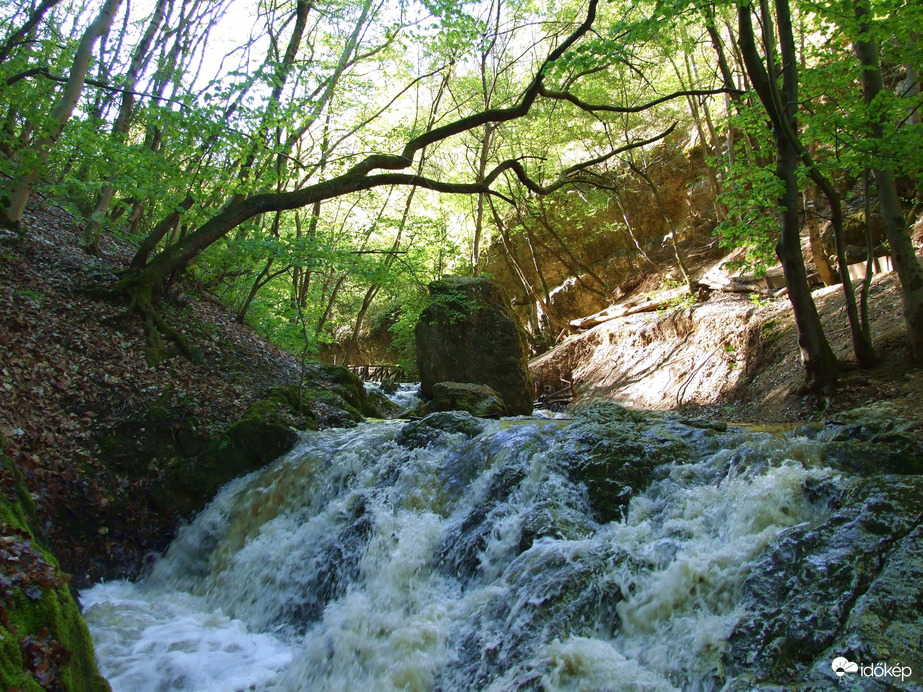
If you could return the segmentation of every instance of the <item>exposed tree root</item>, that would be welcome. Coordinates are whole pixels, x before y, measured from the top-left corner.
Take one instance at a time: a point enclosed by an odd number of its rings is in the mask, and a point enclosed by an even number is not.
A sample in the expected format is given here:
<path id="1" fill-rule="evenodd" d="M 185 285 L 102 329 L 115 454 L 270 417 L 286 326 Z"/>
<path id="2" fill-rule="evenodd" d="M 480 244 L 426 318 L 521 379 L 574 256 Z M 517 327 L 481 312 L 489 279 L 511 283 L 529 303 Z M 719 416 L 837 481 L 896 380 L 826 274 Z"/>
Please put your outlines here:
<path id="1" fill-rule="evenodd" d="M 141 274 L 128 274 L 113 287 L 112 293 L 123 295 L 129 299 L 128 313 L 138 313 L 141 317 L 146 340 L 145 355 L 148 366 L 155 367 L 163 356 L 164 338 L 175 343 L 182 354 L 192 362 L 200 362 L 202 353 L 196 348 L 191 346 L 186 338 L 167 323 L 155 307 L 155 299 L 154 282 Z"/>

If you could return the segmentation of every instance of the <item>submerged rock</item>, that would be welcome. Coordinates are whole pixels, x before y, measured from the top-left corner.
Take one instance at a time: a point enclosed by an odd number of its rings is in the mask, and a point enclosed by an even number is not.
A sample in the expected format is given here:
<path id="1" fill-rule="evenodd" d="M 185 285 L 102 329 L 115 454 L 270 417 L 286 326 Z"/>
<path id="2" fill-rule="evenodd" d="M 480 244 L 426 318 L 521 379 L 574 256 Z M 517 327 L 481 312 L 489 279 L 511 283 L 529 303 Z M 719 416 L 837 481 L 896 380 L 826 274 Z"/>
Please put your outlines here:
<path id="1" fill-rule="evenodd" d="M 594 516 L 602 523 L 621 518 L 631 499 L 647 488 L 654 478 L 654 471 L 659 466 L 670 463 L 682 463 L 689 458 L 691 449 L 681 435 L 696 430 L 655 414 L 644 414 L 615 404 L 594 404 L 578 412 L 575 420 L 565 431 L 569 452 L 561 464 L 570 478 L 585 485 Z"/>
<path id="2" fill-rule="evenodd" d="M 500 395 L 492 388 L 486 385 L 455 382 L 438 382 L 433 387 L 433 398 L 432 407 L 437 411 L 461 410 L 466 411 L 476 416 L 502 416 L 506 414 L 506 408 Z"/>
<path id="3" fill-rule="evenodd" d="M 498 391 L 510 415 L 530 414 L 532 410 L 533 395 L 527 360 L 528 348 L 525 333 L 509 309 L 509 301 L 498 286 L 484 277 L 460 277 L 450 276 L 431 283 L 429 288 L 432 302 L 422 313 L 415 329 L 417 362 L 423 397 L 432 398 L 434 385 L 439 382 L 463 382 L 487 385 Z"/>
<path id="4" fill-rule="evenodd" d="M 618 622 L 616 606 L 623 599 L 618 584 L 606 578 L 615 565 L 630 560 L 625 553 L 617 549 L 607 550 L 582 541 L 559 541 L 543 544 L 519 555 L 508 567 L 500 584 L 493 594 L 456 633 L 453 645 L 458 657 L 443 669 L 435 689 L 446 691 L 460 689 L 485 689 L 493 683 L 498 689 L 543 689 L 540 683 L 542 671 L 533 669 L 529 662 L 541 648 L 549 642 L 573 636 L 604 636 L 616 631 Z M 496 686 L 499 677 L 512 682 L 508 685 Z"/>
<path id="5" fill-rule="evenodd" d="M 482 432 L 484 428 L 482 423 L 469 413 L 465 411 L 445 411 L 430 414 L 420 420 L 405 424 L 396 438 L 398 444 L 413 449 L 426 446 L 443 437 L 445 433 L 452 434 L 462 433 L 469 438 L 473 438 Z"/>

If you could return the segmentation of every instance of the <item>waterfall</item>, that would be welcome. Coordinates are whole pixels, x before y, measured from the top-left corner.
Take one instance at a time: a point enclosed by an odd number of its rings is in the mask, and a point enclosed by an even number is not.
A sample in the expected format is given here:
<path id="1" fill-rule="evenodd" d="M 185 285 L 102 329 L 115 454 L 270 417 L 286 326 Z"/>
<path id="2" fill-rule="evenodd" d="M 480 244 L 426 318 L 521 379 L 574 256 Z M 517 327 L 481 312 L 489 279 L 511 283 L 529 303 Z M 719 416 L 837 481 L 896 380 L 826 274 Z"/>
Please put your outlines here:
<path id="1" fill-rule="evenodd" d="M 381 421 L 346 429 L 306 433 L 293 451 L 263 470 L 232 482 L 185 528 L 143 581 L 102 583 L 80 594 L 102 669 L 116 692 L 155 690 L 653 690 L 721 688 L 729 636 L 747 608 L 742 589 L 754 560 L 788 527 L 821 520 L 832 511 L 825 499 L 846 483 L 842 475 L 818 464 L 818 443 L 803 437 L 722 429 L 668 415 L 644 415 L 604 405 L 570 420 L 521 418 L 487 421 L 456 413 L 436 414 L 418 422 Z"/>

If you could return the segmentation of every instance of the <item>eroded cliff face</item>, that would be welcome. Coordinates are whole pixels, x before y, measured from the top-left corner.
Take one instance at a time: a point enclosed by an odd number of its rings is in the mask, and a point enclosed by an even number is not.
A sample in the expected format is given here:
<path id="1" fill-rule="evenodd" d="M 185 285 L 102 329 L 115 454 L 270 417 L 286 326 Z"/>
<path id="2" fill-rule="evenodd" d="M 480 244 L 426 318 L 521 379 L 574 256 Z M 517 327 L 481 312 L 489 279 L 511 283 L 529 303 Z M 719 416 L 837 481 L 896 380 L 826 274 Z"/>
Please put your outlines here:
<path id="1" fill-rule="evenodd" d="M 683 254 L 699 252 L 711 245 L 718 220 L 715 208 L 715 196 L 702 148 L 686 135 L 672 138 L 644 154 L 646 161 L 636 162 L 648 181 L 623 165 L 610 172 L 612 190 L 568 190 L 536 201 L 527 211 L 507 220 L 508 227 L 494 234 L 483 269 L 512 296 L 514 307 L 533 340 L 533 351 L 541 352 L 569 321 L 603 309 L 620 286 L 642 274 L 665 274 L 668 279 L 680 279 L 670 238 L 672 232 L 681 243 Z"/>
<path id="2" fill-rule="evenodd" d="M 795 386 L 802 368 L 790 303 L 786 297 L 752 298 L 743 294 L 715 292 L 708 299 L 694 302 L 681 296 L 661 305 L 660 309 L 612 319 L 572 336 L 551 351 L 529 362 L 537 398 L 566 389 L 560 398 L 581 405 L 599 399 L 647 409 L 693 409 L 717 419 L 763 424 L 802 421 L 884 398 L 896 404 L 907 418 L 920 420 L 918 401 L 923 387 L 923 373 L 908 368 L 905 332 L 900 310 L 900 287 L 897 275 L 893 272 L 873 277 L 869 306 L 871 328 L 882 361 L 875 370 L 844 370 L 835 397 L 825 401 L 797 393 Z M 854 357 L 839 285 L 813 291 L 823 326 L 837 357 L 845 362 Z"/>
<path id="3" fill-rule="evenodd" d="M 754 339 L 772 330 L 770 313 L 786 310 L 783 303 L 760 310 L 746 299 L 726 296 L 690 307 L 680 302 L 659 311 L 636 314 L 606 322 L 571 338 L 553 350 L 533 360 L 530 366 L 537 397 L 563 389 L 572 382 L 577 403 L 595 400 L 610 400 L 645 409 L 670 409 L 689 402 L 712 403 L 737 386 L 746 373 L 747 357 Z"/>

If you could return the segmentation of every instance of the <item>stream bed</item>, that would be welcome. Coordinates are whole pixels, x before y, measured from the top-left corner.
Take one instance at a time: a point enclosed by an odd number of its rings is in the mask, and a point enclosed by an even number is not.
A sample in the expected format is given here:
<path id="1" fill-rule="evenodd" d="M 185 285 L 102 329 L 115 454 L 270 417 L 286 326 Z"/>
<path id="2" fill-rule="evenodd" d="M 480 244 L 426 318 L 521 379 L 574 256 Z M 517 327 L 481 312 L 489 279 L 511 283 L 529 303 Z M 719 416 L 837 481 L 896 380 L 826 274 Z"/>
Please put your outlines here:
<path id="1" fill-rule="evenodd" d="M 844 441 L 818 430 L 771 434 L 605 404 L 589 407 L 571 419 L 514 418 L 488 421 L 457 412 L 433 414 L 420 421 L 375 421 L 352 428 L 306 433 L 293 451 L 264 469 L 230 483 L 178 536 L 144 581 L 103 583 L 80 593 L 102 671 L 116 692 L 276 690 L 746 690 L 769 684 L 814 689 L 919 689 L 923 628 L 918 605 L 923 597 L 922 478 L 882 466 L 872 475 L 855 456 L 889 458 L 893 442 Z M 906 675 L 838 677 L 830 664 L 841 655 L 859 663 L 883 661 L 913 671 Z"/>

